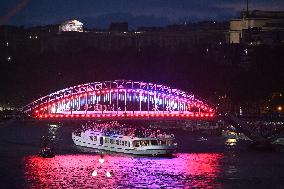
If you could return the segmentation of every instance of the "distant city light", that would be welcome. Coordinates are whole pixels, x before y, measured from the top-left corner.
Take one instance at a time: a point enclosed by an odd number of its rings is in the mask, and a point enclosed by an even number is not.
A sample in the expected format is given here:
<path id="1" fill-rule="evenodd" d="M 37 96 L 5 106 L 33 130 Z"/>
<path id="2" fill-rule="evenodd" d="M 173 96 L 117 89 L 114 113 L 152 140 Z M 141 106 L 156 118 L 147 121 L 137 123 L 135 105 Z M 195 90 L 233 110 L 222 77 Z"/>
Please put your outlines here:
<path id="1" fill-rule="evenodd" d="M 237 140 L 233 138 L 229 138 L 228 140 L 227 138 L 226 144 L 230 146 L 235 146 L 237 142 Z"/>
<path id="2" fill-rule="evenodd" d="M 280 106 L 278 106 L 277 110 L 280 111 L 282 111 L 282 107 Z"/>
<path id="3" fill-rule="evenodd" d="M 9 62 L 11 61 L 11 57 L 9 55 L 7 58 L 8 63 Z"/>
<path id="4" fill-rule="evenodd" d="M 248 53 L 248 49 L 245 49 L 244 51 L 247 56 Z"/>
<path id="5" fill-rule="evenodd" d="M 9 42 L 6 42 L 6 46 L 8 47 L 9 46 Z"/>

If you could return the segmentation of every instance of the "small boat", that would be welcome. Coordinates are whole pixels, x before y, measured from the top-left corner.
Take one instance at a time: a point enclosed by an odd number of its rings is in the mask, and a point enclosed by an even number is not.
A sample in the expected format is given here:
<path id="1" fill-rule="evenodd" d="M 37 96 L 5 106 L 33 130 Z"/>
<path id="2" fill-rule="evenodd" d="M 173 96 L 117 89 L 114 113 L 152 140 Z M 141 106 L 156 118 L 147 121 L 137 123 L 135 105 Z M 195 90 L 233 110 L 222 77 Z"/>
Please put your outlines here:
<path id="1" fill-rule="evenodd" d="M 52 141 L 50 141 L 47 137 L 43 136 L 42 139 L 41 143 L 42 143 L 41 145 L 42 147 L 38 155 L 41 157 L 47 158 L 51 158 L 55 156 L 55 154 L 53 150 L 53 146 Z"/>
<path id="2" fill-rule="evenodd" d="M 201 137 L 196 140 L 198 141 L 207 141 L 208 139 L 204 137 Z"/>
<path id="3" fill-rule="evenodd" d="M 138 155 L 149 155 L 153 156 L 170 155 L 174 153 L 178 145 L 174 142 L 174 136 L 163 133 L 157 132 L 152 132 L 148 129 L 146 129 L 146 132 L 139 130 L 131 129 L 127 129 L 128 132 L 119 130 L 111 129 L 103 129 L 93 128 L 89 129 L 80 131 L 76 131 L 72 133 L 72 139 L 76 145 L 86 147 L 114 152 L 131 154 Z"/>
<path id="4" fill-rule="evenodd" d="M 42 157 L 47 158 L 51 158 L 55 156 L 55 155 L 52 148 L 48 147 L 44 147 L 44 149 L 43 147 L 39 153 L 39 156 Z"/>
<path id="5" fill-rule="evenodd" d="M 277 138 L 276 140 L 272 142 L 272 144 L 283 145 L 284 145 L 284 138 Z"/>

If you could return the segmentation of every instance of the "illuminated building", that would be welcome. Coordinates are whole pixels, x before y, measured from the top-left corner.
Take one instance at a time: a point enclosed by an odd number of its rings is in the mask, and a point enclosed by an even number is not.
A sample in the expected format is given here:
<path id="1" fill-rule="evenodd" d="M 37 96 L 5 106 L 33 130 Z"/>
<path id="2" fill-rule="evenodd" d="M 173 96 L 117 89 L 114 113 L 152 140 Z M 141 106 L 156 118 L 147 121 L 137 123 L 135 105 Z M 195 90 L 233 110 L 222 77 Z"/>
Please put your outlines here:
<path id="1" fill-rule="evenodd" d="M 280 42 L 284 42 L 284 11 L 261 11 L 256 10 L 252 11 L 248 11 L 242 12 L 242 17 L 240 18 L 232 19 L 230 22 L 230 29 L 229 33 L 230 43 L 245 43 L 253 45 L 257 44 L 270 43 Z"/>
<path id="2" fill-rule="evenodd" d="M 62 32 L 83 32 L 83 23 L 82 23 L 77 20 L 69 20 L 67 21 L 66 21 L 59 26 L 59 31 Z"/>

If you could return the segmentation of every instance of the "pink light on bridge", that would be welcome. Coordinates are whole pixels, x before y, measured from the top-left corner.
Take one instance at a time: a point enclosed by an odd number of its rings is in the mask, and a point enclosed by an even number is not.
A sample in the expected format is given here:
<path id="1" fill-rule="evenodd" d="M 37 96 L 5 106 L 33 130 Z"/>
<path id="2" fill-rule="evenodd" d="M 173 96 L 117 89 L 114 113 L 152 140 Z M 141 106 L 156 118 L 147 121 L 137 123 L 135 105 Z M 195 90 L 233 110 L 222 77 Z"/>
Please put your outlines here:
<path id="1" fill-rule="evenodd" d="M 169 117 L 177 119 L 182 118 L 212 118 L 215 114 L 214 109 L 207 104 L 186 92 L 175 89 L 173 93 L 170 87 L 159 85 L 160 88 L 152 87 L 156 85 L 151 83 L 127 81 L 120 81 L 118 80 L 112 83 L 111 81 L 98 83 L 98 82 L 85 84 L 72 87 L 53 93 L 35 101 L 28 106 L 26 112 L 31 111 L 33 116 L 40 119 L 40 115 L 48 115 L 48 118 L 101 118 L 108 118 L 112 117 L 129 118 L 149 117 L 154 118 L 165 117 Z M 98 89 L 97 85 L 102 87 Z"/>

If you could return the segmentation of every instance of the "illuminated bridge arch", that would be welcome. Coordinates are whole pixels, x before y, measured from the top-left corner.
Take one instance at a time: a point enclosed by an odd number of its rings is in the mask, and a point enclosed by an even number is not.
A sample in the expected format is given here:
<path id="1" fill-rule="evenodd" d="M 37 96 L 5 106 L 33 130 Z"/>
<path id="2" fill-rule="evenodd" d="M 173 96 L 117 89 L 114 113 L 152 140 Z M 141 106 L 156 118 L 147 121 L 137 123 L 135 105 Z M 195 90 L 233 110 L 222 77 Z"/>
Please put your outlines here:
<path id="1" fill-rule="evenodd" d="M 215 109 L 200 99 L 196 98 L 193 94 L 177 89 L 169 87 L 164 85 L 144 82 L 140 82 L 128 80 L 114 80 L 116 81 L 93 82 L 70 87 L 53 93 L 34 101 L 23 108 L 24 112 L 36 118 L 44 119 L 45 118 L 112 118 L 123 117 L 128 118 L 159 117 L 192 118 L 201 117 L 210 118 L 215 116 Z"/>

